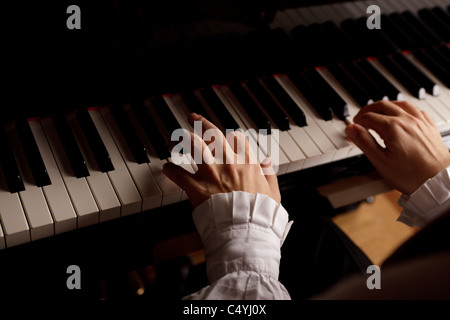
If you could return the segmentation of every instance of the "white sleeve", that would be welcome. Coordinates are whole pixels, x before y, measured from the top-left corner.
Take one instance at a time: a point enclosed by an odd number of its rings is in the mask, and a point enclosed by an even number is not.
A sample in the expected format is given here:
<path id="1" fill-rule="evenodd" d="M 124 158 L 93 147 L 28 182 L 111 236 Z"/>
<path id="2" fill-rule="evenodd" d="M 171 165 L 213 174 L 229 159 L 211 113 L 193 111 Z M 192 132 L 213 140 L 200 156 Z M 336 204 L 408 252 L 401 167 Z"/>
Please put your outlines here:
<path id="1" fill-rule="evenodd" d="M 288 214 L 284 207 L 266 195 L 260 194 L 254 194 L 238 191 L 228 193 L 216 194 L 196 208 L 193 213 L 193 219 L 204 245 L 205 250 L 207 275 L 210 285 L 197 292 L 183 298 L 184 299 L 237 299 L 241 300 L 250 299 L 290 299 L 288 292 L 278 280 L 280 259 L 281 257 L 280 248 L 293 222 L 288 221 Z"/>
<path id="2" fill-rule="evenodd" d="M 434 177 L 428 180 L 413 193 L 409 196 L 403 194 L 400 198 L 398 202 L 403 209 L 398 219 L 398 221 L 402 222 L 410 226 L 415 226 L 422 227 L 450 210 L 450 166 L 443 170 Z"/>

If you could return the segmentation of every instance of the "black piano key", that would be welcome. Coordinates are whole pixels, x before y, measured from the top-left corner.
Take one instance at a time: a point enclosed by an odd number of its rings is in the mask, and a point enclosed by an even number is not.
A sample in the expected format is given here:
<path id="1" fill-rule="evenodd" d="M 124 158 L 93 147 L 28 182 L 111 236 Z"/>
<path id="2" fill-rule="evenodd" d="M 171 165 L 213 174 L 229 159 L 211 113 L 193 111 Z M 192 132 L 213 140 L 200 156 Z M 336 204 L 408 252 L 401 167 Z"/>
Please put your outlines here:
<path id="1" fill-rule="evenodd" d="M 22 176 L 18 167 L 11 145 L 4 128 L 0 128 L 0 147 L 2 151 L 0 154 L 0 164 L 3 169 L 4 174 L 7 185 L 10 193 L 14 193 L 26 190 L 25 189 L 23 181 Z"/>
<path id="2" fill-rule="evenodd" d="M 448 26 L 437 16 L 429 9 L 422 9 L 420 10 L 419 10 L 418 14 L 422 21 L 423 21 L 439 36 L 442 41 L 446 42 L 450 42 L 450 27 Z"/>
<path id="3" fill-rule="evenodd" d="M 139 120 L 142 127 L 154 150 L 158 156 L 161 160 L 165 159 L 170 158 L 171 154 L 167 143 L 158 127 L 145 105 L 143 101 L 132 101 L 131 106 L 132 110 Z"/>
<path id="4" fill-rule="evenodd" d="M 328 66 L 328 69 L 331 73 L 340 83 L 348 92 L 355 101 L 362 107 L 373 102 L 373 101 L 365 90 L 356 83 L 339 65 Z"/>
<path id="5" fill-rule="evenodd" d="M 355 82 L 365 90 L 369 96 L 371 100 L 376 101 L 382 100 L 384 97 L 384 95 L 380 88 L 370 79 L 353 63 L 344 63 L 346 64 L 341 64 L 341 66 Z"/>
<path id="6" fill-rule="evenodd" d="M 368 39 L 380 54 L 384 55 L 393 53 L 397 51 L 397 46 L 394 41 L 393 41 L 384 33 L 384 28 L 378 29 L 373 29 L 371 30 L 367 28 L 366 22 L 366 18 L 359 18 L 356 22 L 356 27 L 361 29 L 364 37 Z"/>
<path id="7" fill-rule="evenodd" d="M 401 96 L 401 92 L 391 83 L 370 63 L 365 59 L 363 59 L 356 62 L 357 65 L 361 70 L 363 72 L 379 86 L 385 96 L 386 95 L 390 100 L 394 101 L 398 100 Z"/>
<path id="8" fill-rule="evenodd" d="M 409 11 L 405 11 L 401 13 L 401 15 L 406 22 L 410 25 L 410 27 L 414 29 L 413 35 L 414 34 L 419 34 L 421 39 L 426 41 L 426 43 L 423 47 L 427 46 L 431 46 L 440 44 L 442 42 L 437 35 L 420 20 L 414 15 L 410 12 Z"/>
<path id="9" fill-rule="evenodd" d="M 209 116 L 207 112 L 201 103 L 196 96 L 194 92 L 189 90 L 190 91 L 185 91 L 181 93 L 181 96 L 186 105 L 191 113 L 195 113 L 201 115 L 208 120 L 210 120 Z"/>
<path id="10" fill-rule="evenodd" d="M 331 108 L 328 104 L 323 98 L 323 93 L 318 90 L 301 72 L 295 72 L 290 74 L 289 75 L 290 79 L 296 86 L 302 94 L 311 105 L 317 112 L 322 119 L 326 121 L 331 120 L 333 116 Z"/>
<path id="11" fill-rule="evenodd" d="M 359 48 L 345 35 L 343 31 L 338 28 L 333 22 L 327 21 L 321 25 L 322 31 L 322 35 L 326 36 L 323 40 L 327 42 L 328 48 L 331 48 L 327 52 L 333 49 L 333 54 L 331 55 L 334 59 L 334 63 L 341 63 L 355 60 L 360 58 L 364 55 Z"/>
<path id="12" fill-rule="evenodd" d="M 441 46 L 442 49 L 440 51 L 439 49 L 434 47 L 430 48 L 426 48 L 424 49 L 430 56 L 432 58 L 440 65 L 442 69 L 446 70 L 450 70 L 450 56 L 446 53 L 450 50 L 445 46 Z"/>
<path id="13" fill-rule="evenodd" d="M 317 71 L 312 69 L 302 71 L 303 75 L 317 88 L 317 91 L 322 93 L 323 97 L 326 102 L 330 107 L 338 118 L 342 120 L 349 116 L 349 112 L 347 103 L 339 96 L 336 92 L 328 83 Z"/>
<path id="14" fill-rule="evenodd" d="M 138 164 L 149 163 L 150 161 L 148 157 L 146 148 L 140 139 L 122 105 L 118 104 L 113 104 L 110 109 L 113 116 L 132 154 Z"/>
<path id="15" fill-rule="evenodd" d="M 297 59 L 300 61 L 303 61 L 303 67 L 311 66 L 315 66 L 315 61 L 314 54 L 312 49 L 312 45 L 310 42 L 311 37 L 310 36 L 307 27 L 303 25 L 299 25 L 293 29 L 290 33 L 291 36 L 295 41 L 298 47 L 302 49 L 298 51 L 298 55 Z"/>
<path id="16" fill-rule="evenodd" d="M 87 109 L 83 109 L 76 112 L 76 116 L 92 152 L 101 171 L 104 172 L 113 171 L 114 169 L 110 156 L 103 142 Z"/>
<path id="17" fill-rule="evenodd" d="M 438 88 L 437 84 L 430 79 L 420 70 L 413 64 L 402 54 L 398 53 L 393 55 L 392 57 L 418 84 L 425 89 L 425 91 L 432 95 L 436 95 Z"/>
<path id="18" fill-rule="evenodd" d="M 276 79 L 272 76 L 262 77 L 261 79 L 266 86 L 286 111 L 294 122 L 300 127 L 307 126 L 306 118 L 304 113 L 291 97 L 284 89 Z"/>
<path id="19" fill-rule="evenodd" d="M 233 117 L 229 112 L 226 107 L 211 87 L 208 87 L 200 89 L 200 93 L 207 103 L 208 105 L 219 120 L 225 130 L 236 130 L 240 128 Z"/>
<path id="20" fill-rule="evenodd" d="M 442 68 L 426 51 L 422 49 L 423 50 L 418 50 L 414 52 L 415 57 L 423 64 L 441 81 L 449 88 L 450 88 L 450 75 L 449 71 Z"/>
<path id="21" fill-rule="evenodd" d="M 282 131 L 286 131 L 290 129 L 289 121 L 288 117 L 283 110 L 281 110 L 277 104 L 262 85 L 255 79 L 251 79 L 244 82 L 266 112 L 278 127 Z"/>
<path id="22" fill-rule="evenodd" d="M 431 11 L 446 25 L 448 30 L 450 30 L 450 16 L 440 7 L 433 7 Z"/>
<path id="23" fill-rule="evenodd" d="M 162 96 L 157 96 L 152 98 L 151 99 L 151 103 L 153 107 L 157 113 L 165 127 L 170 135 L 175 131 L 182 128 L 182 127 L 171 111 L 165 100 Z"/>
<path id="24" fill-rule="evenodd" d="M 346 19 L 341 23 L 341 27 L 345 34 L 351 39 L 353 43 L 357 45 L 366 57 L 377 56 L 381 55 L 382 53 L 379 48 L 377 48 L 371 38 L 366 35 L 363 28 L 362 30 L 355 20 L 351 19 Z"/>
<path id="25" fill-rule="evenodd" d="M 413 96 L 419 99 L 424 99 L 424 90 L 420 84 L 416 82 L 412 76 L 410 76 L 408 72 L 403 69 L 391 56 L 387 56 L 383 57 L 380 57 L 379 60 L 389 72 L 391 72 L 393 75 Z"/>
<path id="26" fill-rule="evenodd" d="M 19 120 L 16 124 L 16 128 L 21 142 L 28 162 L 37 186 L 41 187 L 52 184 L 46 168 L 29 124 L 27 120 Z"/>
<path id="27" fill-rule="evenodd" d="M 422 33 L 417 30 L 406 18 L 403 14 L 397 13 L 393 13 L 388 16 L 402 31 L 404 34 L 408 35 L 413 43 L 411 47 L 407 50 L 422 48 L 428 46 L 426 45 L 431 45 L 427 39 L 422 35 Z"/>
<path id="28" fill-rule="evenodd" d="M 298 58 L 302 53 L 302 48 L 299 48 L 297 44 L 282 28 L 277 28 L 270 31 L 268 37 L 269 39 L 265 41 L 267 43 L 265 47 L 267 52 L 273 54 L 275 61 L 272 63 L 276 63 L 273 70 L 268 73 L 285 73 L 291 70 L 297 70 L 303 68 L 306 62 Z"/>
<path id="29" fill-rule="evenodd" d="M 450 48 L 444 45 L 440 46 L 436 49 L 448 60 L 450 60 Z"/>
<path id="30" fill-rule="evenodd" d="M 86 162 L 84 158 L 69 126 L 66 119 L 63 115 L 55 115 L 52 119 L 59 137 L 72 168 L 76 177 L 79 178 L 86 177 L 90 175 L 89 171 L 86 165 Z"/>
<path id="31" fill-rule="evenodd" d="M 331 55 L 329 54 L 330 48 L 333 48 L 332 42 L 328 38 L 328 32 L 326 29 L 326 25 L 319 25 L 318 23 L 315 23 L 308 25 L 307 30 L 309 38 L 307 44 L 311 51 L 314 64 L 314 66 L 318 66 L 327 65 L 333 63 L 337 63 L 338 56 L 333 54 Z"/>
<path id="32" fill-rule="evenodd" d="M 249 115 L 256 126 L 257 127 L 253 129 L 266 129 L 269 135 L 271 132 L 271 124 L 269 120 L 263 113 L 256 103 L 240 83 L 232 83 L 229 88 L 246 112 Z"/>
<path id="33" fill-rule="evenodd" d="M 415 49 L 416 45 L 415 41 L 411 37 L 411 35 L 401 28 L 401 21 L 398 19 L 391 18 L 391 16 L 381 15 L 381 20 L 383 23 L 383 30 L 386 35 L 402 50 L 410 50 Z"/>

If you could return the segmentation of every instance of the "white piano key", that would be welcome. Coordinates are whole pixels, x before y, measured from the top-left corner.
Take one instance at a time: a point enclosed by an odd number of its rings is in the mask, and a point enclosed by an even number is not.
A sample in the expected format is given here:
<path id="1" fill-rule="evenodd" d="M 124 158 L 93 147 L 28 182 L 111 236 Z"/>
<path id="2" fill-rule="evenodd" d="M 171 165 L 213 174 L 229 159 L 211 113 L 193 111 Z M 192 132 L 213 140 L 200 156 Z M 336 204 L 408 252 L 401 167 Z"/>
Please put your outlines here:
<path id="1" fill-rule="evenodd" d="M 300 127 L 290 119 L 290 130 L 287 131 L 298 147 L 305 158 L 303 165 L 303 168 L 311 167 L 317 165 L 321 164 L 320 158 L 321 158 L 322 154 L 315 144 L 304 130 L 304 129 Z M 264 82 L 260 81 L 261 84 L 278 104 L 281 109 L 283 110 L 289 115 L 283 107 L 276 98 L 265 85 Z"/>
<path id="2" fill-rule="evenodd" d="M 1 223 L 0 221 L 0 250 L 4 249 L 6 248 L 5 239 Z"/>
<path id="3" fill-rule="evenodd" d="M 351 146 L 347 140 L 344 132 L 345 128 L 345 124 L 343 121 L 336 118 L 334 120 L 326 121 L 322 119 L 312 106 L 308 103 L 304 103 L 302 109 L 304 112 L 309 114 L 311 118 L 324 133 L 328 138 L 333 145 L 335 147 L 336 151 L 333 157 L 333 161 L 341 160 L 347 157 L 350 150 Z M 337 127 L 336 126 L 340 127 L 340 131 Z"/>
<path id="4" fill-rule="evenodd" d="M 416 3 L 417 6 L 421 8 L 431 8 L 435 6 L 435 3 L 431 0 L 425 0 L 427 1 L 419 0 L 410 0 L 411 2 Z"/>
<path id="5" fill-rule="evenodd" d="M 333 3 L 330 5 L 332 9 L 339 18 L 339 24 L 337 25 L 340 25 L 340 22 L 350 18 L 353 18 L 353 16 L 352 12 L 348 10 L 344 4 L 345 3 Z"/>
<path id="6" fill-rule="evenodd" d="M 434 99 L 430 99 L 433 100 L 439 100 L 444 106 L 447 110 L 450 110 L 450 89 L 445 86 L 439 79 L 435 77 L 433 73 L 428 70 L 424 65 L 411 54 L 406 54 L 408 55 L 405 55 L 412 63 L 440 87 L 440 95 Z M 448 122 L 450 121 L 450 117 L 443 117 L 448 120 L 446 121 Z"/>
<path id="7" fill-rule="evenodd" d="M 169 108 L 172 113 L 182 128 L 188 131 L 192 131 L 190 124 L 188 122 L 186 115 L 179 112 L 178 103 L 179 105 L 181 97 L 177 94 L 168 94 L 163 96 L 164 100 L 166 101 Z M 183 156 L 187 159 L 189 163 L 185 163 L 181 165 L 184 169 L 194 174 L 198 169 L 196 164 L 191 154 L 187 154 Z"/>
<path id="8" fill-rule="evenodd" d="M 258 144 L 260 151 L 256 151 L 256 154 L 260 162 L 264 160 L 265 156 L 269 155 L 271 156 L 278 175 L 284 174 L 288 172 L 289 160 L 285 154 L 275 142 L 269 145 L 264 142 L 274 140 L 272 139 L 265 139 L 258 134 L 255 129 L 255 125 L 251 122 L 245 111 L 245 107 L 241 105 L 226 84 L 221 86 L 216 86 L 214 89 L 234 118 L 236 115 L 240 119 L 239 123 L 236 118 L 235 119 L 240 126 L 242 123 L 242 128 L 248 131 L 255 141 L 258 142 L 260 137 L 262 142 Z M 255 130 L 248 130 L 252 128 Z M 232 109 L 235 112 L 231 112 Z"/>
<path id="9" fill-rule="evenodd" d="M 182 190 L 165 175 L 162 171 L 163 165 L 168 161 L 159 159 L 150 142 L 146 136 L 139 122 L 130 105 L 126 104 L 125 103 L 124 108 L 128 115 L 142 141 L 145 145 L 150 162 L 146 165 L 148 165 L 162 193 L 162 199 L 161 204 L 162 206 L 174 203 L 180 202 L 182 195 Z M 147 99 L 144 103 L 148 104 L 149 102 Z"/>
<path id="10" fill-rule="evenodd" d="M 177 98 L 179 98 L 179 95 L 172 94 L 168 94 L 163 96 L 163 98 L 166 102 L 170 110 L 182 128 L 186 130 L 191 131 L 190 126 L 188 123 L 187 118 L 183 115 L 179 113 L 177 105 Z M 193 174 L 197 173 L 198 168 L 196 163 L 191 154 L 185 154 L 182 156 L 183 160 L 178 165 L 183 168 L 187 171 Z M 183 189 L 181 199 L 186 201 L 188 198 L 186 193 Z M 172 162 L 173 157 L 167 160 Z"/>
<path id="11" fill-rule="evenodd" d="M 291 136 L 287 131 L 279 131 L 278 142 L 283 152 L 289 160 L 289 166 L 286 172 L 294 172 L 303 169 L 306 158 L 302 151 L 297 145 Z"/>
<path id="12" fill-rule="evenodd" d="M 107 173 L 121 203 L 121 215 L 124 216 L 140 212 L 142 207 L 142 199 L 136 186 L 118 150 L 98 109 L 91 108 L 89 113 L 110 156 L 115 169 Z"/>
<path id="13" fill-rule="evenodd" d="M 117 148 L 122 156 L 123 161 L 126 165 L 139 191 L 142 198 L 142 211 L 160 207 L 162 200 L 162 194 L 157 184 L 149 167 L 146 163 L 138 164 L 134 159 L 118 126 L 113 117 L 109 108 L 104 107 L 99 109 L 102 116 L 116 144 Z"/>
<path id="14" fill-rule="evenodd" d="M 213 90 L 217 95 L 233 118 L 238 125 L 240 129 L 244 130 L 248 130 L 248 128 L 231 104 L 230 100 L 229 100 L 232 96 L 231 92 L 227 86 L 214 86 Z M 261 148 L 264 146 L 258 146 L 258 140 L 257 136 L 253 135 L 251 130 L 246 132 L 249 132 L 248 139 L 254 153 L 257 157 L 258 161 L 263 161 L 268 155 L 266 148 Z"/>
<path id="15" fill-rule="evenodd" d="M 197 97 L 205 111 L 206 111 L 208 116 L 209 116 L 211 121 L 223 132 L 226 132 L 226 128 L 222 124 L 220 120 L 217 116 L 214 111 L 209 105 L 199 90 L 194 90 L 194 95 Z"/>
<path id="16" fill-rule="evenodd" d="M 278 11 L 274 20 L 277 23 L 273 23 L 271 27 L 274 29 L 276 26 L 280 26 L 286 33 L 290 33 L 292 29 L 296 27 L 299 23 L 294 19 L 292 19 L 292 13 L 293 9 L 289 9 L 282 11 Z"/>
<path id="17" fill-rule="evenodd" d="M 366 14 L 366 10 L 362 11 L 361 10 L 358 6 L 356 6 L 354 2 L 344 2 L 343 5 L 344 10 L 347 11 L 347 14 L 349 18 L 359 18 Z"/>
<path id="18" fill-rule="evenodd" d="M 368 17 L 367 10 L 368 7 L 365 1 L 357 1 L 353 2 L 354 6 L 358 9 L 357 10 L 355 13 L 357 14 L 357 17 Z"/>
<path id="19" fill-rule="evenodd" d="M 427 100 L 420 100 L 410 95 L 406 90 L 379 62 L 375 60 L 371 60 L 370 62 L 383 73 L 386 78 L 404 94 L 406 100 L 411 102 L 415 105 L 422 110 L 426 111 L 433 120 L 440 131 L 444 130 L 448 126 L 447 121 L 440 116 L 430 104 L 428 101 L 433 99 L 429 94 Z"/>
<path id="20" fill-rule="evenodd" d="M 433 1 L 435 4 L 435 6 L 440 6 L 441 8 L 446 10 L 449 5 L 450 5 L 450 1 L 448 0 L 433 0 Z"/>
<path id="21" fill-rule="evenodd" d="M 7 187 L 2 167 L 0 169 L 0 220 L 3 227 L 4 235 L 6 242 L 6 246 L 10 247 L 29 242 L 30 240 L 30 233 L 26 217 L 21 204 L 18 193 L 10 193 Z"/>
<path id="22" fill-rule="evenodd" d="M 60 173 L 56 162 L 54 158 L 41 125 L 37 119 L 29 120 L 29 122 L 32 132 L 37 144 L 52 184 L 43 187 L 44 194 L 47 200 L 48 205 L 52 214 L 55 228 L 55 234 L 77 229 L 77 216 Z"/>
<path id="23" fill-rule="evenodd" d="M 328 162 L 326 158 L 318 148 L 310 137 L 304 129 L 303 127 L 299 127 L 295 124 L 291 122 L 291 129 L 289 132 L 292 138 L 293 138 L 297 145 L 302 151 L 305 156 L 305 160 L 303 165 L 303 169 L 315 166 Z"/>
<path id="24" fill-rule="evenodd" d="M 423 8 L 417 2 L 409 0 L 398 0 L 400 6 L 404 8 L 406 8 L 406 10 L 409 10 L 413 15 L 417 15 L 417 11 Z"/>
<path id="25" fill-rule="evenodd" d="M 86 180 L 96 201 L 99 211 L 99 221 L 102 222 L 115 219 L 120 217 L 121 205 L 116 193 L 106 172 L 101 172 L 91 151 L 85 136 L 84 135 L 74 112 L 65 116 L 72 131 L 81 151 L 86 162 L 86 165 L 89 171 L 90 175 L 86 177 Z"/>
<path id="26" fill-rule="evenodd" d="M 392 13 L 400 13 L 401 11 L 396 5 L 396 1 L 384 0 L 379 0 L 377 5 L 379 6 L 382 14 L 384 14 L 388 15 Z M 366 1 L 366 3 L 368 2 L 370 1 Z M 381 19 L 381 23 L 382 25 L 382 21 Z"/>
<path id="27" fill-rule="evenodd" d="M 332 20 L 330 16 L 327 15 L 327 13 L 324 8 L 326 6 L 322 5 L 315 5 L 309 7 L 309 10 L 314 17 L 315 17 L 315 21 L 318 23 L 323 23 Z"/>
<path id="28" fill-rule="evenodd" d="M 68 192 L 78 218 L 78 228 L 84 227 L 98 223 L 99 219 L 99 211 L 94 198 L 85 178 L 76 178 L 68 158 L 64 151 L 64 148 L 59 138 L 55 127 L 51 118 L 48 117 L 40 119 L 41 124 L 50 147 L 52 151 L 58 167 Z"/>
<path id="29" fill-rule="evenodd" d="M 6 130 L 17 160 L 23 179 L 25 189 L 19 193 L 23 208 L 27 217 L 31 235 L 31 240 L 33 241 L 54 235 L 54 222 L 42 189 L 36 185 L 30 168 L 28 164 L 18 135 L 13 126 L 8 126 Z"/>
<path id="30" fill-rule="evenodd" d="M 351 122 L 352 122 L 354 116 L 359 112 L 360 108 L 356 102 L 355 102 L 350 95 L 343 87 L 332 75 L 326 68 L 319 68 L 318 72 L 347 104 L 349 112 L 349 117 L 346 119 Z M 354 156 L 362 154 L 362 151 L 351 143 L 351 147 L 348 154 L 348 157 Z M 346 127 L 345 123 L 341 124 L 337 123 L 340 128 L 341 132 L 345 135 L 345 127 Z M 378 142 L 382 145 L 382 140 Z"/>
<path id="31" fill-rule="evenodd" d="M 308 134 L 322 153 L 327 159 L 327 162 L 331 162 L 336 155 L 337 149 L 325 134 L 317 123 L 315 115 L 311 112 L 309 107 L 305 107 L 309 104 L 307 101 L 301 94 L 297 87 L 291 82 L 287 75 L 278 75 L 276 78 L 278 82 L 282 85 L 285 90 L 300 107 L 304 112 L 308 126 L 303 127 Z"/>
<path id="32" fill-rule="evenodd" d="M 302 151 L 298 147 L 295 142 L 287 131 L 281 131 L 280 129 L 279 134 L 274 136 L 280 146 L 282 151 L 286 156 L 289 161 L 289 166 L 287 172 L 292 172 L 297 171 L 302 169 L 306 158 Z M 259 102 L 253 94 L 249 90 L 248 92 L 259 107 L 263 110 L 263 108 Z M 278 129 L 275 123 L 267 113 L 266 116 L 270 121 L 274 129 Z M 267 91 L 270 96 L 271 94 L 263 84 L 261 81 L 259 81 L 263 88 Z M 244 88 L 248 89 L 244 82 Z"/>
<path id="33" fill-rule="evenodd" d="M 192 174 L 195 173 L 195 168 L 196 168 L 192 158 L 190 155 L 181 155 L 177 154 L 178 159 L 177 162 L 178 165 Z M 159 128 L 161 128 L 165 127 L 164 123 L 161 123 L 157 114 L 152 105 L 150 100 L 145 100 L 145 104 L 147 108 L 147 109 L 153 118 L 156 124 Z M 182 190 L 181 193 L 181 200 L 186 200 L 187 196 L 184 190 Z M 174 162 L 172 156 L 171 158 L 165 159 L 169 162 L 175 163 Z M 168 138 L 169 140 L 171 139 L 170 134 Z"/>
<path id="34" fill-rule="evenodd" d="M 345 19 L 345 16 L 343 15 L 338 11 L 331 5 L 329 4 L 325 4 L 327 5 L 318 5 L 316 10 L 320 12 L 316 13 L 321 16 L 321 20 L 323 20 L 323 22 L 330 20 L 331 21 L 338 26 L 339 26 L 341 22 Z"/>
<path id="35" fill-rule="evenodd" d="M 296 13 L 301 17 L 301 21 L 304 21 L 304 25 L 307 26 L 316 22 L 316 16 L 310 11 L 309 7 L 300 7 L 296 9 Z"/>

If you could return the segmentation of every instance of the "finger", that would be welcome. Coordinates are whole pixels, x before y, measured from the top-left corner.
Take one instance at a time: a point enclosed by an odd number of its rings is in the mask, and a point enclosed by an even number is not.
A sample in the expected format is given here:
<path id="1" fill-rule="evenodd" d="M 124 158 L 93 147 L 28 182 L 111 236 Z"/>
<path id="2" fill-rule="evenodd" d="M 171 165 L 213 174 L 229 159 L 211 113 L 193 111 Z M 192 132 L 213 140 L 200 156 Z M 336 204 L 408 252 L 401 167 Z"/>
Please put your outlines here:
<path id="1" fill-rule="evenodd" d="M 427 112 L 422 110 L 421 112 L 423 117 L 431 126 L 436 127 L 436 125 L 433 119 L 431 118 Z"/>
<path id="2" fill-rule="evenodd" d="M 401 115 L 404 111 L 401 107 L 389 101 L 382 100 L 368 105 L 362 108 L 354 118 L 353 120 L 354 122 L 358 122 L 360 118 L 367 114 L 368 113 L 376 113 L 384 115 L 393 116 L 397 116 Z"/>
<path id="3" fill-rule="evenodd" d="M 368 112 L 354 121 L 354 123 L 359 125 L 363 127 L 368 130 L 371 129 L 375 131 L 384 139 L 390 137 L 390 133 L 392 128 L 392 122 L 396 119 L 400 119 L 397 117 L 388 116 L 377 113 Z"/>
<path id="4" fill-rule="evenodd" d="M 197 165 L 200 171 L 205 165 L 210 165 L 216 162 L 210 150 L 203 139 L 193 132 L 189 132 L 190 136 L 191 149 L 193 153 L 191 154 L 194 160 Z"/>
<path id="5" fill-rule="evenodd" d="M 257 159 L 253 151 L 250 147 L 250 143 L 246 135 L 240 130 L 235 130 L 237 131 L 232 131 L 227 134 L 226 137 L 228 143 L 233 150 L 236 156 L 237 162 L 239 164 L 249 163 L 250 164 L 258 164 Z"/>
<path id="6" fill-rule="evenodd" d="M 416 117 L 417 117 L 421 118 L 422 116 L 421 110 L 413 104 L 411 102 L 405 101 L 392 101 L 392 103 L 398 106 L 406 112 Z"/>
<path id="7" fill-rule="evenodd" d="M 162 170 L 165 175 L 182 189 L 185 190 L 190 190 L 194 184 L 195 180 L 194 175 L 177 165 L 170 162 L 166 162 L 168 163 L 165 163 Z"/>
<path id="8" fill-rule="evenodd" d="M 278 181 L 277 175 L 273 169 L 272 161 L 270 157 L 268 157 L 262 162 L 261 163 L 261 167 L 263 174 L 264 174 L 267 181 L 270 189 L 272 193 L 277 195 L 278 199 L 276 199 L 279 203 L 281 200 L 281 198 L 279 190 Z"/>
<path id="9" fill-rule="evenodd" d="M 370 133 L 367 129 L 357 124 L 351 124 L 346 127 L 346 132 L 347 136 L 357 147 L 361 149 L 368 158 L 372 161 L 380 158 L 385 156 L 386 150 L 381 147 L 376 140 Z"/>
<path id="10" fill-rule="evenodd" d="M 222 162 L 223 164 L 224 159 L 222 158 L 224 154 L 226 158 L 225 162 L 234 159 L 234 153 L 227 141 L 225 137 L 219 128 L 202 116 L 194 113 L 191 113 L 188 120 L 195 129 L 194 122 L 199 120 L 201 123 L 201 130 L 203 138 L 206 144 L 210 149 L 214 157 L 216 157 L 217 162 Z"/>

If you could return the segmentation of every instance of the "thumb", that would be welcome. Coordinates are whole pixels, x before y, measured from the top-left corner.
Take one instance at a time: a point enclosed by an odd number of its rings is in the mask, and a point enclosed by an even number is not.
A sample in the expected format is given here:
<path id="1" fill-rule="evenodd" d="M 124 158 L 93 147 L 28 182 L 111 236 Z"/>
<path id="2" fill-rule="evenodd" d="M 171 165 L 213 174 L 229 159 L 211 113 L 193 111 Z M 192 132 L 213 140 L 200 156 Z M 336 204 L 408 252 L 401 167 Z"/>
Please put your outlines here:
<path id="1" fill-rule="evenodd" d="M 378 159 L 382 155 L 384 155 L 386 151 L 380 146 L 376 140 L 370 133 L 367 129 L 357 124 L 351 124 L 346 127 L 346 133 L 348 138 L 359 148 L 360 148 L 369 159 L 370 160 L 374 160 Z"/>

